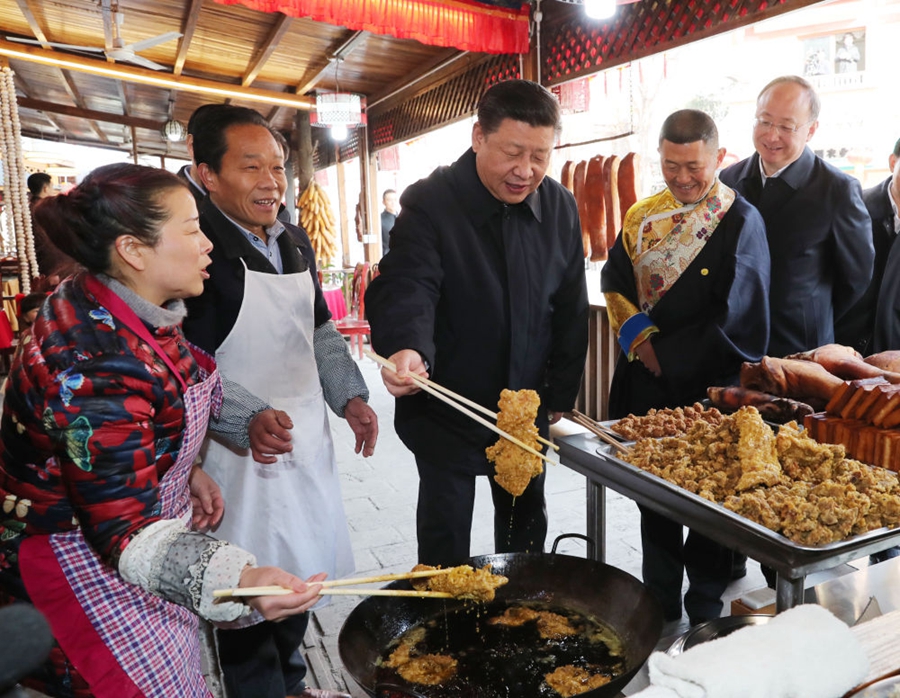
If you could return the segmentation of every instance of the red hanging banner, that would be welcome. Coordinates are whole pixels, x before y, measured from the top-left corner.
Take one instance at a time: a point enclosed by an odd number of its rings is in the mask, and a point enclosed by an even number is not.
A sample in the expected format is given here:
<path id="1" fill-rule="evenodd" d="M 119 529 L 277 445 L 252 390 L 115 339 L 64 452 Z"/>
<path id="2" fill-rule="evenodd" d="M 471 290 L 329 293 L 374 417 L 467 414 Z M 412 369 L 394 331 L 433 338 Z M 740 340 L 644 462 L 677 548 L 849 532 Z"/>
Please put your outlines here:
<path id="1" fill-rule="evenodd" d="M 517 8 L 509 9 L 463 0 L 216 0 L 220 4 L 227 5 L 238 4 L 264 12 L 279 12 L 292 17 L 307 18 L 332 25 L 384 35 L 412 39 L 427 45 L 454 47 L 466 51 L 500 54 L 523 53 L 529 52 L 529 3 L 523 3 Z"/>

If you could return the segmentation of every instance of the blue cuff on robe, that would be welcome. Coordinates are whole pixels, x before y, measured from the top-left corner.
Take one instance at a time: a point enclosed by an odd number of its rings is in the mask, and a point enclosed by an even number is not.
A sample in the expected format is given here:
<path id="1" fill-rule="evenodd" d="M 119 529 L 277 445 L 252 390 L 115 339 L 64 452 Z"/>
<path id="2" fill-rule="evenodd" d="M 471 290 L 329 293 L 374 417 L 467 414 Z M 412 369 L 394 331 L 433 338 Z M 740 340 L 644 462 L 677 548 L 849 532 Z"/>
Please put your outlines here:
<path id="1" fill-rule="evenodd" d="M 622 349 L 626 356 L 630 354 L 632 344 L 639 334 L 649 328 L 654 326 L 654 324 L 646 313 L 637 313 L 629 318 L 621 327 L 619 331 L 618 341 Z"/>

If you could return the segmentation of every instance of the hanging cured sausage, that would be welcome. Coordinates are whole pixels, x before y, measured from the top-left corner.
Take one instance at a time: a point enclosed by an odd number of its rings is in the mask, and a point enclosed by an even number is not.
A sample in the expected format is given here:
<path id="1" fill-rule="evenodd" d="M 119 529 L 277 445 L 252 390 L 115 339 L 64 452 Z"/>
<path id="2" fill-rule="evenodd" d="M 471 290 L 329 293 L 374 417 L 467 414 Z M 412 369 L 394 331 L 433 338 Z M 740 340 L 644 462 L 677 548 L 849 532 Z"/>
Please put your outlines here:
<path id="1" fill-rule="evenodd" d="M 586 173 L 585 191 L 586 199 L 587 225 L 590 238 L 591 248 L 590 261 L 597 261 L 606 260 L 608 255 L 607 234 L 607 199 L 606 190 L 609 186 L 604 177 L 604 163 L 606 159 L 602 156 L 596 156 L 588 162 Z"/>
<path id="2" fill-rule="evenodd" d="M 587 161 L 579 161 L 574 169 L 573 180 L 573 191 L 576 201 L 581 225 L 584 253 L 585 259 L 589 256 L 591 251 L 590 244 L 590 235 L 587 223 L 587 216 L 585 190 L 585 181 L 587 165 Z"/>

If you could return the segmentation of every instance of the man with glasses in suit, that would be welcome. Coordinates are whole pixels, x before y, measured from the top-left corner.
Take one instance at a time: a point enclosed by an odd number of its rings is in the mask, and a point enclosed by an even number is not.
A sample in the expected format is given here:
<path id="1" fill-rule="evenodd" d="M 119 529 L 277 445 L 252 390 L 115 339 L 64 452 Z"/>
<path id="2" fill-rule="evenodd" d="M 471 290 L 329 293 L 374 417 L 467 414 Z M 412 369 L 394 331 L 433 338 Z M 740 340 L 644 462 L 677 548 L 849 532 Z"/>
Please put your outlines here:
<path id="1" fill-rule="evenodd" d="M 739 192 L 759 209 L 765 221 L 772 265 L 770 294 L 771 336 L 767 354 L 777 357 L 808 350 L 834 341 L 834 325 L 862 298 L 872 277 L 874 256 L 869 216 L 863 202 L 860 183 L 815 155 L 807 145 L 818 128 L 820 101 L 811 84 L 799 76 L 782 76 L 770 82 L 759 94 L 753 130 L 754 155 L 723 170 L 719 179 Z"/>
<path id="2" fill-rule="evenodd" d="M 817 157 L 807 145 L 818 128 L 820 100 L 811 84 L 801 77 L 789 75 L 773 79 L 758 95 L 752 136 L 756 154 L 721 171 L 720 180 L 740 193 L 759 209 L 765 223 L 771 261 L 770 302 L 770 338 L 767 354 L 778 358 L 834 342 L 836 322 L 844 318 L 865 293 L 873 274 L 874 251 L 868 213 L 863 202 L 860 182 Z M 736 556 L 732 578 L 737 579 L 747 574 L 741 555 Z M 775 586 L 775 572 L 763 566 L 763 572 L 770 586 Z"/>

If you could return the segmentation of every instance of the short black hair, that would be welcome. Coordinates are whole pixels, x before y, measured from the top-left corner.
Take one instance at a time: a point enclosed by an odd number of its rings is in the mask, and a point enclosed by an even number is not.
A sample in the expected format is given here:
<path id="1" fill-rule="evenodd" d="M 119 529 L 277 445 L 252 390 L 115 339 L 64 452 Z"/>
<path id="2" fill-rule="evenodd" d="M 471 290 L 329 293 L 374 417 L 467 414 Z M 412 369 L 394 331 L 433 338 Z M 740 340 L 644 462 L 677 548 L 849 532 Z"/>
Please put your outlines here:
<path id="1" fill-rule="evenodd" d="M 197 108 L 191 115 L 187 124 L 187 134 L 192 136 L 197 134 L 202 129 L 204 121 L 212 117 L 218 110 L 229 109 L 233 105 L 223 104 L 204 104 Z"/>
<path id="2" fill-rule="evenodd" d="M 699 110 L 691 109 L 684 109 L 675 112 L 668 116 L 662 126 L 659 136 L 659 145 L 665 140 L 677 144 L 686 144 L 701 141 L 708 146 L 718 149 L 718 131 L 715 123 L 709 115 Z"/>
<path id="3" fill-rule="evenodd" d="M 194 125 L 199 128 L 193 135 L 194 162 L 198 165 L 205 163 L 211 170 L 217 173 L 220 171 L 222 160 L 227 149 L 226 131 L 232 126 L 243 125 L 259 125 L 269 130 L 278 142 L 278 137 L 263 116 L 258 112 L 252 109 L 233 105 L 214 105 L 221 108 L 209 111 L 203 114 L 201 123 Z M 283 136 L 279 144 L 284 149 L 284 141 Z"/>
<path id="4" fill-rule="evenodd" d="M 483 94 L 477 109 L 477 119 L 485 136 L 496 132 L 505 118 L 526 123 L 534 127 L 542 127 L 551 126 L 558 135 L 562 130 L 559 103 L 550 91 L 533 81 L 517 79 L 500 82 L 491 87 Z"/>
<path id="5" fill-rule="evenodd" d="M 27 186 L 32 197 L 33 198 L 38 196 L 48 184 L 52 183 L 52 179 L 49 174 L 40 172 L 31 174 L 27 179 Z"/>
<path id="6" fill-rule="evenodd" d="M 47 298 L 47 293 L 31 293 L 22 298 L 20 305 L 20 316 L 24 316 L 29 312 L 40 307 Z"/>
<path id="7" fill-rule="evenodd" d="M 893 155 L 897 157 L 900 157 L 900 139 L 898 139 L 893 149 Z"/>

